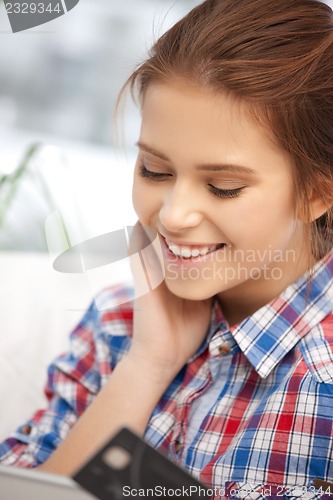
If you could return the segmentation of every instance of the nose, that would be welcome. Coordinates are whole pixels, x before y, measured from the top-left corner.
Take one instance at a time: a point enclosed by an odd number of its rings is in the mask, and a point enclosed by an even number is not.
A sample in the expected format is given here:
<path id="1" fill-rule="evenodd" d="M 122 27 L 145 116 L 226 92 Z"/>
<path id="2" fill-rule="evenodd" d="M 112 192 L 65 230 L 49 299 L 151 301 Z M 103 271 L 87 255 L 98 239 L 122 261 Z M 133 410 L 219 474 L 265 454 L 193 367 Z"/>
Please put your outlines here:
<path id="1" fill-rule="evenodd" d="M 185 230 L 183 229 L 195 227 L 200 224 L 203 219 L 203 214 L 200 209 L 198 197 L 186 186 L 182 186 L 176 184 L 167 194 L 163 201 L 159 214 L 160 220 L 163 225 L 169 233 Z"/>

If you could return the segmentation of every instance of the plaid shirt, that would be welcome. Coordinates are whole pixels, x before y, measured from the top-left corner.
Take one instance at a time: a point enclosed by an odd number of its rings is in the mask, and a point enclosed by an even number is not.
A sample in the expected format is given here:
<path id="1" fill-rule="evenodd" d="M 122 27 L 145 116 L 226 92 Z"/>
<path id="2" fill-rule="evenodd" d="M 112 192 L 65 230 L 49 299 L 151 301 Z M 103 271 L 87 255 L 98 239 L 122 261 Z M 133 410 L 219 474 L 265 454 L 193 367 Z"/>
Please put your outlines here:
<path id="1" fill-rule="evenodd" d="M 244 490 L 252 493 L 251 498 L 294 496 L 309 498 L 316 496 L 312 482 L 315 478 L 333 482 L 333 251 L 315 265 L 309 293 L 305 276 L 290 286 L 278 297 L 230 330 L 216 301 L 213 308 L 210 326 L 204 343 L 167 389 L 152 414 L 145 435 L 147 441 L 213 489 L 214 499 L 226 496 L 244 496 Z M 44 462 L 65 437 L 70 429 L 109 378 L 114 367 L 130 347 L 132 330 L 132 287 L 121 286 L 104 291 L 99 298 L 103 310 L 92 305 L 71 335 L 71 351 L 60 357 L 50 366 L 46 391 L 49 401 L 49 408 L 38 412 L 10 438 L 0 445 L 0 462 L 29 468 Z M 116 307 L 119 300 L 124 305 Z"/>

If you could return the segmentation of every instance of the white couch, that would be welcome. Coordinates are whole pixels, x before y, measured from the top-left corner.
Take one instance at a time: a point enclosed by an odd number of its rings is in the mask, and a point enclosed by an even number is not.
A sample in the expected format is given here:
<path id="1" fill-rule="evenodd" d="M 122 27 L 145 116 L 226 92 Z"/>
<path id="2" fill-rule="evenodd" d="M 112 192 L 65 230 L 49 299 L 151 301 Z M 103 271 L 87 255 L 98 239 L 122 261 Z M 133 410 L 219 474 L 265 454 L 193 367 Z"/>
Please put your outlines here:
<path id="1" fill-rule="evenodd" d="M 69 333 L 81 318 L 97 291 L 110 284 L 130 279 L 129 267 L 113 267 L 111 273 L 106 267 L 84 274 L 64 274 L 55 271 L 52 266 L 52 258 L 46 253 L 0 252 L 0 306 L 1 328 L 0 361 L 0 440 L 6 437 L 19 425 L 23 423 L 37 409 L 44 407 L 45 401 L 43 390 L 46 381 L 47 367 L 53 358 L 67 349 Z"/>
<path id="2" fill-rule="evenodd" d="M 30 253 L 15 252 L 11 253 L 0 253 L 0 274 L 1 278 L 0 293 L 1 338 L 0 355 L 0 440 L 5 437 L 37 409 L 43 407 L 45 403 L 43 388 L 46 381 L 46 367 L 54 357 L 67 349 L 68 335 L 82 314 L 81 309 L 84 304 L 90 302 L 89 289 L 78 276 L 62 275 L 53 271 L 49 256 L 43 253 L 34 254 Z"/>

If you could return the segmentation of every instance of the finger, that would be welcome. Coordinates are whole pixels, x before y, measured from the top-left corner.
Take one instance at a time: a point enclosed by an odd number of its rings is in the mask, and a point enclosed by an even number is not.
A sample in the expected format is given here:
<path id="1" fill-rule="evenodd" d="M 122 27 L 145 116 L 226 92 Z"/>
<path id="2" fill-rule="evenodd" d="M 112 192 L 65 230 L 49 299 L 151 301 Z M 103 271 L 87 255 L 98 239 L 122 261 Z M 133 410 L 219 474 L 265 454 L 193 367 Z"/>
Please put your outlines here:
<path id="1" fill-rule="evenodd" d="M 129 244 L 129 252 L 131 269 L 134 280 L 136 292 L 136 298 L 158 287 L 164 278 L 164 271 L 162 251 L 159 237 L 156 231 L 143 226 L 139 220 L 132 229 Z"/>
<path id="2" fill-rule="evenodd" d="M 142 257 L 145 267 L 151 290 L 156 289 L 163 281 L 165 277 L 165 272 L 163 256 L 161 242 L 158 234 L 156 232 L 155 236 L 150 245 L 146 246 L 141 253 Z M 151 234 L 149 237 L 151 238 Z"/>
<path id="3" fill-rule="evenodd" d="M 139 219 L 134 226 L 127 229 L 129 238 L 128 247 L 128 252 L 129 256 L 137 253 L 143 249 L 145 245 L 149 244 L 146 233 L 144 232 L 143 227 Z"/>

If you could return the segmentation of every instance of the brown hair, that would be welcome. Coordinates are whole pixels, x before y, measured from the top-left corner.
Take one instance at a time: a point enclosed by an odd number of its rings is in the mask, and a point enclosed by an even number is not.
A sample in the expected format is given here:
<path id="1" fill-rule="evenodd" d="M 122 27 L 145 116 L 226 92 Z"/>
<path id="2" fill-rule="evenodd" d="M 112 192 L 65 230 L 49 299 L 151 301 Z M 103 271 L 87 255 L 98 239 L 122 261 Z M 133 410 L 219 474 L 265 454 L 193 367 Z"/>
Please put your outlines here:
<path id="1" fill-rule="evenodd" d="M 199 85 L 216 92 L 224 92 L 247 103 L 256 117 L 270 126 L 277 142 L 289 155 L 295 168 L 295 185 L 298 207 L 302 207 L 308 222 L 309 242 L 315 260 L 322 257 L 333 245 L 332 208 L 314 222 L 310 223 L 309 204 L 311 193 L 316 192 L 330 208 L 333 203 L 333 12 L 327 5 L 315 0 L 220 0 L 206 0 L 190 12 L 157 40 L 150 52 L 148 59 L 139 66 L 125 83 L 134 95 L 137 89 L 142 103 L 148 85 L 153 81 L 167 81 L 174 77 L 183 77 L 191 84 Z"/>

